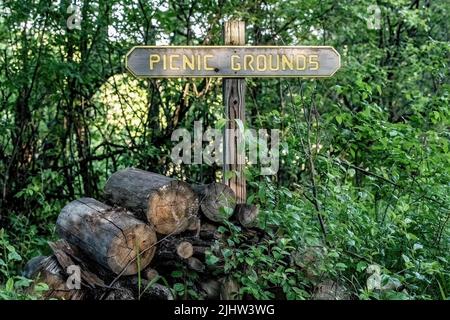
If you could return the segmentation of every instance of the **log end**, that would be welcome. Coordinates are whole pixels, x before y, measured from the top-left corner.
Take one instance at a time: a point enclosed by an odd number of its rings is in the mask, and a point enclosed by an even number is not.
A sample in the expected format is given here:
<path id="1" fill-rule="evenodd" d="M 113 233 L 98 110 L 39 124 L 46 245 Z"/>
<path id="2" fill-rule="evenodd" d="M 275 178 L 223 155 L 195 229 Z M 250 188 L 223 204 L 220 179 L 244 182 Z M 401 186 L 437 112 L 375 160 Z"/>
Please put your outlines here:
<path id="1" fill-rule="evenodd" d="M 112 271 L 117 274 L 128 275 L 136 274 L 139 271 L 144 269 L 151 261 L 155 253 L 156 248 L 155 244 L 157 241 L 156 234 L 150 226 L 144 224 L 140 224 L 131 228 L 123 230 L 122 236 L 115 238 L 108 253 L 108 265 Z M 137 256 L 139 253 L 139 269 Z"/>
<path id="2" fill-rule="evenodd" d="M 240 224 L 244 227 L 247 228 L 255 227 L 257 225 L 258 219 L 259 211 L 258 207 L 254 205 L 244 204 L 238 204 L 235 209 L 236 215 Z"/>
<path id="3" fill-rule="evenodd" d="M 194 249 L 191 243 L 187 241 L 183 241 L 177 245 L 177 253 L 181 258 L 186 259 L 190 258 L 193 254 L 194 253 Z"/>
<path id="4" fill-rule="evenodd" d="M 159 234 L 176 234 L 185 231 L 190 224 L 192 217 L 196 215 L 199 207 L 199 202 L 198 198 L 187 183 L 180 181 L 172 181 L 155 192 L 149 195 L 147 216 L 148 220 Z"/>
<path id="5" fill-rule="evenodd" d="M 200 207 L 203 213 L 206 217 L 212 221 L 217 222 L 222 222 L 228 220 L 233 213 L 236 205 L 236 197 L 234 191 L 228 186 L 224 184 L 220 183 L 211 183 L 203 190 Z"/>

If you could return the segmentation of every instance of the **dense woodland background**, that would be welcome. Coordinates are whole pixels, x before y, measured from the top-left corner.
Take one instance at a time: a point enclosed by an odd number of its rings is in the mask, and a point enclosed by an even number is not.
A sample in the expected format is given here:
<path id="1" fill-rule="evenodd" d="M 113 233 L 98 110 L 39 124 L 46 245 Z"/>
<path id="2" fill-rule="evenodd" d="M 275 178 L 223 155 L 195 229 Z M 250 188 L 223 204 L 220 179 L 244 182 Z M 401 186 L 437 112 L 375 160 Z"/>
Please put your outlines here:
<path id="1" fill-rule="evenodd" d="M 75 1 L 81 8 L 81 28 L 70 30 L 67 26 L 69 1 L 2 1 L 0 8 L 0 298 L 32 298 L 40 295 L 23 295 L 20 290 L 31 282 L 20 276 L 20 270 L 29 257 L 49 252 L 47 241 L 54 237 L 54 222 L 63 205 L 79 196 L 91 196 L 101 199 L 105 179 L 115 170 L 132 166 L 192 181 L 220 181 L 222 168 L 203 165 L 174 166 L 170 158 L 171 132 L 178 127 L 191 128 L 194 120 L 203 120 L 204 126 L 221 127 L 224 123 L 220 80 L 137 80 L 124 71 L 124 56 L 133 45 L 169 44 L 173 45 L 222 44 L 222 22 L 235 17 L 247 22 L 248 45 L 332 45 L 341 53 L 343 67 L 333 78 L 324 80 L 282 79 L 248 79 L 247 124 L 253 128 L 280 128 L 282 141 L 280 170 L 276 176 L 260 176 L 258 167 L 248 167 L 249 202 L 258 204 L 262 213 L 260 225 L 270 231 L 273 241 L 244 249 L 227 248 L 227 268 L 242 285 L 243 292 L 259 299 L 275 298 L 278 291 L 290 299 L 309 299 L 311 284 L 318 279 L 338 280 L 354 299 L 447 299 L 450 295 L 450 223 L 449 0 L 338 0 L 164 1 L 124 0 Z M 313 277 L 285 264 L 283 257 L 314 252 Z M 372 264 L 380 266 L 384 290 L 367 290 L 366 281 L 373 270 Z M 368 7 L 377 4 L 381 10 L 381 21 L 379 30 L 367 28 L 373 13 Z M 174 288 L 189 298 L 189 279 L 184 276 L 185 286 Z M 326 232 L 321 230 L 317 215 L 323 216 Z"/>

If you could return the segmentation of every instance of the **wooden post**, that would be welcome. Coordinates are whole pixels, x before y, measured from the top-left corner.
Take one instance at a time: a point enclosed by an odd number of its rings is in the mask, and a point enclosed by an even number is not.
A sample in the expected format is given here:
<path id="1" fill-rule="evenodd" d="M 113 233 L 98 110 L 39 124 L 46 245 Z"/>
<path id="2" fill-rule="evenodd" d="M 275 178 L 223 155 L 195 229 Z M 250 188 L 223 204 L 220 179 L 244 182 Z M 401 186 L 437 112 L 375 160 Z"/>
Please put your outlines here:
<path id="1" fill-rule="evenodd" d="M 230 187 L 236 194 L 237 203 L 246 203 L 246 183 L 244 170 L 245 168 L 245 153 L 243 132 L 238 133 L 235 129 L 240 127 L 236 121 L 238 118 L 245 125 L 245 97 L 246 83 L 245 78 L 223 78 L 223 98 L 225 109 L 225 115 L 228 121 L 225 130 L 223 149 L 224 165 L 224 183 Z M 224 23 L 224 45 L 245 45 L 245 22 L 241 21 L 229 21 Z M 234 172 L 230 178 L 228 172 Z"/>

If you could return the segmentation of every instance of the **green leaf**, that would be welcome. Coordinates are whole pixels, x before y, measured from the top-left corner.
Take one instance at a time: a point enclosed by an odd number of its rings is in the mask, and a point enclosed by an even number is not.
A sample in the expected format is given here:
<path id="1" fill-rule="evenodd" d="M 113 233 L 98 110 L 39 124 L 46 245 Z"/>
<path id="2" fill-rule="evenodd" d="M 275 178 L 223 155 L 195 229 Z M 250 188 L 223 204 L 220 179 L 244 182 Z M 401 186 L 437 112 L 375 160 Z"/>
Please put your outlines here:
<path id="1" fill-rule="evenodd" d="M 347 269 L 347 265 L 343 263 L 338 263 L 334 266 L 338 269 L 343 270 Z"/>
<path id="2" fill-rule="evenodd" d="M 405 263 L 410 263 L 410 261 L 411 261 L 409 257 L 404 254 L 402 254 L 402 259 L 403 259 Z"/>
<path id="3" fill-rule="evenodd" d="M 217 263 L 220 259 L 216 256 L 212 254 L 210 254 L 206 256 L 206 263 L 209 265 L 213 265 Z"/>
<path id="4" fill-rule="evenodd" d="M 41 283 L 37 283 L 34 287 L 34 291 L 40 293 L 44 292 L 49 290 L 49 286 L 45 283 L 39 282 Z"/>
<path id="5" fill-rule="evenodd" d="M 9 278 L 6 283 L 5 287 L 6 291 L 12 292 L 14 288 L 14 280 L 13 278 Z"/>
<path id="6" fill-rule="evenodd" d="M 177 293 L 181 293 L 184 292 L 185 288 L 185 285 L 181 283 L 175 283 L 173 287 L 174 289 Z"/>
<path id="7" fill-rule="evenodd" d="M 254 259 L 250 258 L 251 257 L 247 257 L 246 256 L 245 261 L 249 266 L 253 266 L 255 262 Z"/>
<path id="8" fill-rule="evenodd" d="M 174 270 L 171 274 L 171 276 L 175 278 L 179 278 L 183 276 L 183 272 L 176 270 L 175 272 Z"/>
<path id="9" fill-rule="evenodd" d="M 365 261 L 361 261 L 357 263 L 356 269 L 359 273 L 360 272 L 364 271 L 367 267 L 368 265 Z"/>

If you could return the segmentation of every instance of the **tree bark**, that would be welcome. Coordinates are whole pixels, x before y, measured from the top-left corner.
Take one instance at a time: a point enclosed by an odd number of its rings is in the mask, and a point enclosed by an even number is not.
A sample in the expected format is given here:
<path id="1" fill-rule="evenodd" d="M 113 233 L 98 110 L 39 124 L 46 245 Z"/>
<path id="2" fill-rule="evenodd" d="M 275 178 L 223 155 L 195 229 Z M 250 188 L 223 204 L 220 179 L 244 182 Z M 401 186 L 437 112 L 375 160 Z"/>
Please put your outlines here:
<path id="1" fill-rule="evenodd" d="M 35 279 L 35 283 L 45 283 L 49 287 L 48 291 L 44 292 L 43 297 L 47 299 L 82 300 L 85 296 L 86 292 L 83 288 L 77 289 L 71 289 L 67 287 L 65 274 L 59 263 L 55 256 L 43 257 L 41 256 L 34 260 L 32 258 L 25 269 L 29 272 L 26 276 L 31 279 Z"/>
<path id="2" fill-rule="evenodd" d="M 190 269 L 197 272 L 202 273 L 204 272 L 206 268 L 202 261 L 194 257 L 189 257 L 191 258 L 187 259 L 186 263 L 189 269 Z"/>
<path id="3" fill-rule="evenodd" d="M 221 286 L 220 296 L 221 300 L 238 300 L 240 299 L 240 295 L 239 290 L 240 292 L 240 287 L 237 281 L 230 277 L 228 277 L 221 279 L 221 281 L 222 285 Z"/>
<path id="4" fill-rule="evenodd" d="M 132 214 L 121 209 L 112 208 L 92 198 L 81 198 L 70 203 L 63 208 L 56 222 L 57 231 L 60 236 L 86 253 L 99 264 L 118 274 L 129 275 L 138 273 L 137 254 L 139 254 L 140 268 L 141 270 L 149 264 L 153 257 L 155 251 L 156 235 L 152 228 L 134 217 Z"/>
<path id="5" fill-rule="evenodd" d="M 55 242 L 49 242 L 49 245 L 52 250 L 54 255 L 62 269 L 66 271 L 72 266 L 78 266 L 80 270 L 80 276 L 81 284 L 91 289 L 98 287 L 105 287 L 104 281 L 94 273 L 90 271 L 88 267 L 85 262 L 84 262 L 78 249 L 70 245 L 66 240 L 61 239 Z"/>
<path id="6" fill-rule="evenodd" d="M 207 296 L 204 298 L 214 300 L 218 300 L 220 296 L 221 285 L 219 281 L 213 279 L 210 279 L 203 281 L 200 283 L 200 287 L 205 294 Z"/>
<path id="7" fill-rule="evenodd" d="M 174 297 L 170 289 L 158 283 L 150 284 L 150 281 L 143 279 L 139 280 L 137 276 L 134 276 L 129 278 L 121 280 L 121 285 L 132 290 L 137 299 L 142 300 L 174 300 Z"/>
<path id="8" fill-rule="evenodd" d="M 106 183 L 104 193 L 106 198 L 113 203 L 145 215 L 149 223 L 153 225 L 156 231 L 161 234 L 175 234 L 184 231 L 190 224 L 190 220 L 195 218 L 199 207 L 198 198 L 187 183 L 154 173 L 132 168 L 127 168 L 113 174 Z"/>

